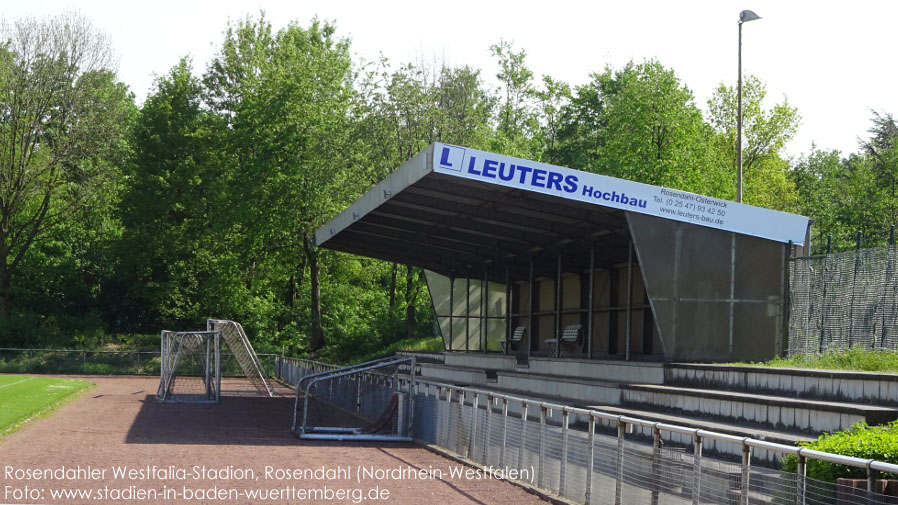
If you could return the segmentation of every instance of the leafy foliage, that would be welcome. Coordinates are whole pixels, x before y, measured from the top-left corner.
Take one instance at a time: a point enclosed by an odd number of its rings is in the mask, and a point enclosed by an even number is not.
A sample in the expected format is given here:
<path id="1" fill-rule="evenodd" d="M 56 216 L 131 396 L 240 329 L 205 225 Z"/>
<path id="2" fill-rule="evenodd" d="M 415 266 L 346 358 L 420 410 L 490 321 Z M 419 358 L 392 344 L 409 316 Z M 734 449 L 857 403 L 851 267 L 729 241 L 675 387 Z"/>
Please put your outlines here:
<path id="1" fill-rule="evenodd" d="M 0 78 L 0 218 L 0 316 L 9 316 L 12 279 L 33 247 L 59 230 L 74 226 L 76 214 L 94 203 L 94 198 L 105 194 L 105 185 L 116 178 L 117 163 L 121 161 L 122 141 L 134 111 L 133 99 L 111 70 L 110 47 L 103 34 L 95 30 L 85 18 L 69 13 L 44 21 L 28 18 L 0 25 Z"/>
<path id="2" fill-rule="evenodd" d="M 797 160 L 790 175 L 797 189 L 799 197 L 798 210 L 815 218 L 814 235 L 815 252 L 824 252 L 828 236 L 832 237 L 835 251 L 855 247 L 857 231 L 862 234 L 864 246 L 882 245 L 886 240 L 889 227 L 895 225 L 898 220 L 898 188 L 895 184 L 898 173 L 898 128 L 890 115 L 874 113 L 872 119 L 871 138 L 861 142 L 862 151 L 843 158 L 840 153 L 813 148 L 810 154 Z"/>
<path id="3" fill-rule="evenodd" d="M 824 433 L 816 441 L 800 444 L 804 447 L 825 452 L 865 459 L 870 459 L 893 464 L 898 463 L 898 421 L 893 421 L 887 425 L 869 426 L 864 422 L 858 423 L 847 430 L 830 434 Z M 827 482 L 835 482 L 839 478 L 867 478 L 866 468 L 860 468 L 814 459 L 807 459 L 807 477 Z M 782 460 L 783 470 L 795 473 L 797 466 L 797 456 L 789 455 Z M 898 476 L 884 473 L 880 478 L 894 478 Z"/>
<path id="4" fill-rule="evenodd" d="M 893 373 L 898 373 L 898 351 L 880 350 L 868 350 L 858 347 L 853 347 L 846 351 L 829 351 L 825 353 L 809 355 L 798 354 L 787 357 L 776 358 L 762 363 L 749 363 L 753 365 L 787 368 L 798 368 L 832 370 L 842 370 Z"/>
<path id="5" fill-rule="evenodd" d="M 696 106 L 691 91 L 680 83 L 674 72 L 654 60 L 641 63 L 630 63 L 620 70 L 607 69 L 602 73 L 593 74 L 591 83 L 576 88 L 569 104 L 561 109 L 557 133 L 547 154 L 553 162 L 617 177 L 719 196 L 727 190 L 728 178 L 718 163 L 711 129 Z"/>
<path id="6" fill-rule="evenodd" d="M 13 345 L 105 345 L 111 333 L 155 332 L 160 327 L 197 327 L 207 316 L 242 320 L 258 349 L 315 354 L 344 362 L 394 348 L 398 342 L 434 336 L 432 306 L 420 269 L 317 249 L 313 233 L 319 226 L 432 142 L 447 142 L 725 198 L 735 197 L 735 91 L 722 83 L 703 114 L 675 71 L 651 59 L 593 73 L 587 83 L 575 87 L 530 69 L 526 52 L 503 39 L 491 46 L 498 88 L 490 88 L 477 67 L 353 61 L 349 43 L 332 23 L 316 20 L 275 30 L 263 14 L 229 23 L 210 66 L 197 70 L 184 58 L 159 78 L 138 112 L 132 97 L 109 68 L 109 44 L 82 19 L 70 14 L 42 22 L 27 20 L 3 26 L 6 43 L 0 47 L 0 304 L 0 338 Z M 898 128 L 890 113 L 874 113 L 868 139 L 851 155 L 819 149 L 793 161 L 782 153 L 801 121 L 787 99 L 767 107 L 764 83 L 750 76 L 745 85 L 745 202 L 814 216 L 816 245 L 828 234 L 849 245 L 856 230 L 876 234 L 898 220 Z"/>

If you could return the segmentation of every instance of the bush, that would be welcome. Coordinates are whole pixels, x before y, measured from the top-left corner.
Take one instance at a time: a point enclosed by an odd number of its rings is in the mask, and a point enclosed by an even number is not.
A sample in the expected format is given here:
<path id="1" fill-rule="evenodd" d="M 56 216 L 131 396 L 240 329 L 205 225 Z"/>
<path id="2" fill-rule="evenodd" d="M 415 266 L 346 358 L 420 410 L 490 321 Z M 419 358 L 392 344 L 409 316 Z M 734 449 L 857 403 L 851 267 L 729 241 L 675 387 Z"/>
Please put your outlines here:
<path id="1" fill-rule="evenodd" d="M 819 369 L 898 373 L 898 351 L 886 350 L 868 350 L 858 347 L 847 350 L 834 350 L 819 354 L 799 354 L 782 358 L 775 358 L 769 361 L 761 363 L 735 363 L 742 365 L 754 365 L 787 368 Z"/>
<path id="2" fill-rule="evenodd" d="M 817 440 L 799 445 L 811 449 L 865 459 L 874 459 L 884 462 L 898 464 L 898 419 L 886 425 L 868 426 L 865 422 L 857 423 L 847 430 L 830 434 L 823 433 Z M 867 478 L 866 469 L 837 464 L 829 462 L 807 459 L 807 476 L 821 481 L 834 482 L 839 478 Z M 790 472 L 797 472 L 797 456 L 790 455 L 783 458 L 783 470 Z M 898 478 L 898 476 L 891 474 L 883 474 L 881 478 Z"/>
<path id="3" fill-rule="evenodd" d="M 410 351 L 426 351 L 443 352 L 445 348 L 441 337 L 431 337 L 427 338 L 403 339 L 392 343 L 373 352 L 351 356 L 348 360 L 342 361 L 343 364 L 349 364 L 365 362 L 392 354 L 397 351 L 405 350 Z"/>

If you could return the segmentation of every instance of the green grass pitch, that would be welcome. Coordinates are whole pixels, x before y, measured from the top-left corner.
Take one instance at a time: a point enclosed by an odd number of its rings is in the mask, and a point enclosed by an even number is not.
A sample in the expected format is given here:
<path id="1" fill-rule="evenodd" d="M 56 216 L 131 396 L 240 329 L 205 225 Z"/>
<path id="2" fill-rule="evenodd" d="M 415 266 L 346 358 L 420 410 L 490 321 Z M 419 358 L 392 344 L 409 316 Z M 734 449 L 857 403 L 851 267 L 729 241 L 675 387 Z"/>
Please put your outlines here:
<path id="1" fill-rule="evenodd" d="M 0 436 L 16 430 L 20 425 L 29 419 L 45 414 L 68 398 L 89 387 L 93 384 L 82 380 L 61 379 L 57 378 L 13 375 L 0 375 Z"/>

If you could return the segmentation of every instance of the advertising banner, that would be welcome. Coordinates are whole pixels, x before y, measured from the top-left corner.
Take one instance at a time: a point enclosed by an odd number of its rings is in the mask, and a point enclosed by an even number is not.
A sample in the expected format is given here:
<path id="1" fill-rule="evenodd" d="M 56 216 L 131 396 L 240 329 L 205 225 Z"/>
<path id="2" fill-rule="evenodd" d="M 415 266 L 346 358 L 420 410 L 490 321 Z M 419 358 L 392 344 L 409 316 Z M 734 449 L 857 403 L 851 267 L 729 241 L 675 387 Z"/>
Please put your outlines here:
<path id="1" fill-rule="evenodd" d="M 434 147 L 433 170 L 438 173 L 595 204 L 763 238 L 785 243 L 791 241 L 796 245 L 803 245 L 809 220 L 805 217 L 682 191 L 575 170 L 568 168 L 446 144 L 437 143 Z"/>

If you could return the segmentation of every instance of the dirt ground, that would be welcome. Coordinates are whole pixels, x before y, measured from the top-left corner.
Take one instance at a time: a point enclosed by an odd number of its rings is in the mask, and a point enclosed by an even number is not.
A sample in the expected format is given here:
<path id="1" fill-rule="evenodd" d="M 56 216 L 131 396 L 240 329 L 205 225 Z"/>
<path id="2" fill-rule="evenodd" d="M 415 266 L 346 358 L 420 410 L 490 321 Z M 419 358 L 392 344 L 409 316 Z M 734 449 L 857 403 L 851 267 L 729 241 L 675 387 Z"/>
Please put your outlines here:
<path id="1" fill-rule="evenodd" d="M 159 379 L 144 377 L 84 377 L 98 385 L 47 418 L 27 423 L 22 430 L 0 440 L 0 503 L 77 504 L 81 503 L 114 504 L 272 503 L 503 504 L 546 503 L 521 488 L 496 479 L 451 474 L 471 469 L 412 444 L 388 444 L 298 441 L 289 431 L 294 401 L 289 390 L 279 387 L 280 397 L 223 396 L 219 405 L 159 404 L 154 398 Z M 131 469 L 131 475 L 116 475 L 116 470 Z"/>

